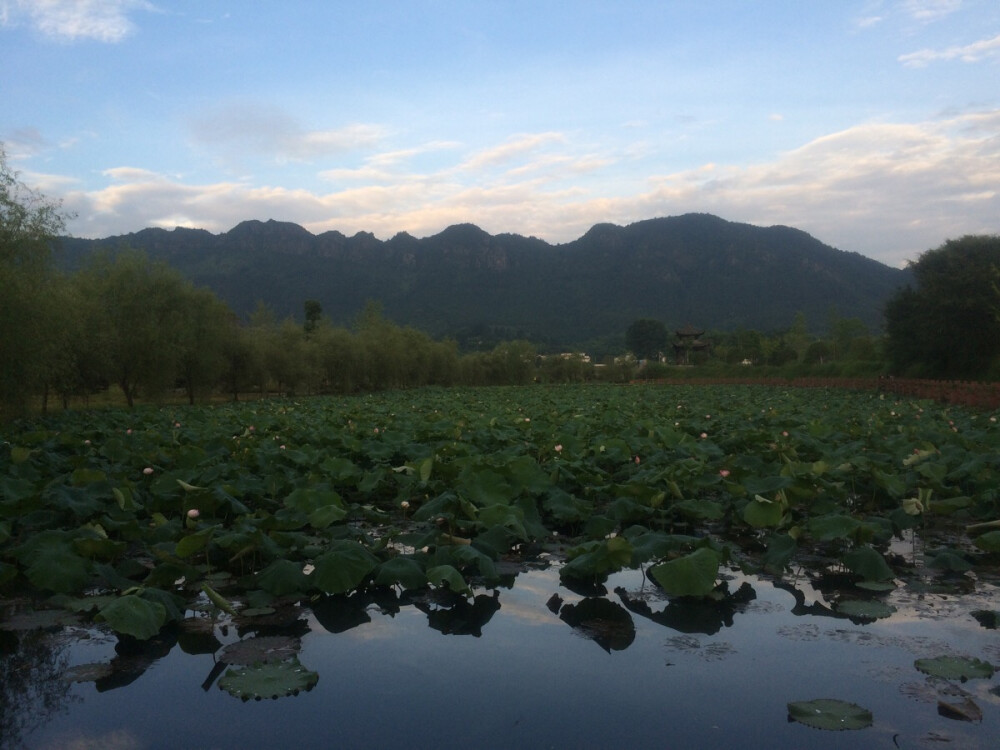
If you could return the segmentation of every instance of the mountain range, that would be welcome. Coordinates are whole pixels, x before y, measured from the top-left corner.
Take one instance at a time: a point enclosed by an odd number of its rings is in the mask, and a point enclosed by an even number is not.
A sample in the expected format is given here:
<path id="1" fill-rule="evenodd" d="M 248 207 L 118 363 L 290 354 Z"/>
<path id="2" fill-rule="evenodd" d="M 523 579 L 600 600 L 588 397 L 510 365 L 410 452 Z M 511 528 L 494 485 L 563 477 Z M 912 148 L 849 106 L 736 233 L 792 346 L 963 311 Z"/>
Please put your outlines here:
<path id="1" fill-rule="evenodd" d="M 894 291 L 909 281 L 909 271 L 892 268 L 859 254 L 833 249 L 803 231 L 784 226 L 757 227 L 701 213 L 640 221 L 626 226 L 598 224 L 576 240 L 561 245 L 515 234 L 491 235 L 472 224 L 454 225 L 435 235 L 419 239 L 402 232 L 383 242 L 365 231 L 349 237 L 335 230 L 316 235 L 293 223 L 249 220 L 220 235 L 197 229 L 153 229 L 97 240 L 61 237 L 62 261 L 67 268 L 79 268 L 98 249 L 136 248 L 170 265 L 198 286 L 208 287 L 243 317 L 262 301 L 279 315 L 301 317 L 305 299 L 317 300 L 333 323 L 350 324 L 369 300 L 379 301 L 387 318 L 438 337 L 451 336 L 472 347 L 505 338 L 525 338 L 550 347 L 580 347 L 602 341 L 620 340 L 630 323 L 639 318 L 656 318 L 674 329 L 688 324 L 708 330 L 754 329 L 769 333 L 789 327 L 800 311 L 813 331 L 824 332 L 832 314 L 861 320 L 873 333 L 882 330 L 882 308 Z"/>

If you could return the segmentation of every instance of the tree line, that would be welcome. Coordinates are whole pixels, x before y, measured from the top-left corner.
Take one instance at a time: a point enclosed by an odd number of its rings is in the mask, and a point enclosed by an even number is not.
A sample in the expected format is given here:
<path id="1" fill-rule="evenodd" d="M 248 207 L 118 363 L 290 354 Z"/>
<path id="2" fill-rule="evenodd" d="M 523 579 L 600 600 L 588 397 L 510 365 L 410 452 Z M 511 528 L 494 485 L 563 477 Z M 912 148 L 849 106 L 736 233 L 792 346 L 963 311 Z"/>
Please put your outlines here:
<path id="1" fill-rule="evenodd" d="M 10 169 L 0 148 L 0 417 L 24 413 L 41 400 L 41 406 L 113 387 L 119 390 L 128 406 L 180 390 L 191 403 L 214 395 L 351 393 L 405 387 L 576 382 L 591 379 L 619 381 L 635 377 L 640 360 L 649 360 L 644 374 L 656 377 L 662 353 L 670 361 L 671 335 L 662 321 L 637 320 L 624 335 L 631 356 L 607 357 L 596 366 L 578 354 L 542 356 L 528 340 L 502 341 L 489 351 L 462 353 L 454 340 L 435 340 L 423 332 L 387 321 L 377 303 L 368 303 L 350 327 L 333 326 L 316 300 L 303 300 L 303 324 L 291 318 L 281 320 L 264 304 L 242 321 L 210 290 L 196 287 L 176 271 L 136 250 L 96 253 L 83 268 L 69 275 L 58 271 L 53 261 L 53 241 L 65 227 L 60 205 L 24 185 Z M 689 352 L 688 361 L 717 371 L 750 365 L 784 369 L 784 374 L 857 375 L 890 373 L 928 377 L 995 379 L 1000 373 L 1000 237 L 974 236 L 951 241 L 922 255 L 914 265 L 916 288 L 904 288 L 887 304 L 885 335 L 872 335 L 860 320 L 832 315 L 827 338 L 812 337 L 801 312 L 787 331 L 768 336 L 751 329 L 708 333 L 709 346 Z"/>

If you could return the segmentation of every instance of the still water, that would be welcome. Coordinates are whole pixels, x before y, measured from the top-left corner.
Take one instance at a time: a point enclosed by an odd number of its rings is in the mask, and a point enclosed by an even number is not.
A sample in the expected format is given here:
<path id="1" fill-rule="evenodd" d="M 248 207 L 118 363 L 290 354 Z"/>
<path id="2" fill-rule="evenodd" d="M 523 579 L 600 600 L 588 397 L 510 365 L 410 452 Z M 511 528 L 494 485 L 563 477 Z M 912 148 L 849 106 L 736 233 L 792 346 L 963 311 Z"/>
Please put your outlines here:
<path id="1" fill-rule="evenodd" d="M 476 591 L 476 598 L 336 597 L 275 615 L 241 622 L 223 619 L 199 634 L 186 630 L 133 649 L 106 632 L 78 627 L 0 633 L 4 678 L 0 744 L 5 748 L 140 750 L 159 748 L 538 748 L 997 748 L 1000 744 L 998 677 L 949 682 L 920 673 L 915 659 L 957 654 L 1000 664 L 1000 636 L 969 613 L 1000 608 L 996 586 L 979 581 L 961 596 L 902 587 L 883 597 L 897 612 L 874 622 L 837 616 L 830 603 L 837 594 L 816 589 L 804 575 L 779 582 L 729 572 L 727 600 L 708 604 L 663 598 L 638 570 L 614 574 L 600 590 L 572 591 L 560 584 L 557 566 L 541 563 L 520 569 L 503 587 Z M 291 635 L 302 666 L 319 677 L 310 689 L 275 699 L 243 701 L 222 689 L 225 647 L 242 639 Z M 789 721 L 787 703 L 819 698 L 842 699 L 872 711 L 873 726 L 855 731 L 823 731 Z M 968 699 L 981 711 L 981 720 L 951 719 L 940 712 L 938 703 Z M 104 668 L 88 677 L 89 664 Z"/>

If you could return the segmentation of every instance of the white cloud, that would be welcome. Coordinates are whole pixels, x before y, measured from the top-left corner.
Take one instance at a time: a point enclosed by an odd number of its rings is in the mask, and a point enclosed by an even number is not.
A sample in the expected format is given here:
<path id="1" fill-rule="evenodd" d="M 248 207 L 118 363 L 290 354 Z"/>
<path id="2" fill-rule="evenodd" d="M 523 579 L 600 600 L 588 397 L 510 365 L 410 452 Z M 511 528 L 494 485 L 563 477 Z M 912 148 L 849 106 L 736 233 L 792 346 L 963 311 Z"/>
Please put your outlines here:
<path id="1" fill-rule="evenodd" d="M 23 19 L 46 36 L 65 40 L 90 39 L 107 43 L 119 42 L 135 30 L 135 26 L 127 15 L 134 10 L 153 10 L 153 6 L 144 0 L 0 0 L 0 25 L 7 26 L 15 25 Z"/>
<path id="2" fill-rule="evenodd" d="M 534 134 L 522 134 L 512 137 L 502 144 L 481 150 L 469 157 L 459 168 L 472 171 L 505 163 L 525 154 L 535 151 L 545 145 L 555 143 L 564 143 L 566 139 L 563 134 L 554 132 L 547 132 Z"/>
<path id="3" fill-rule="evenodd" d="M 206 115 L 193 120 L 190 125 L 195 141 L 213 149 L 220 149 L 227 158 L 241 160 L 248 154 L 255 156 L 266 156 L 279 160 L 306 160 L 314 157 L 373 147 L 386 135 L 385 129 L 376 125 L 357 123 L 334 129 L 310 130 L 279 108 L 255 103 L 235 103 L 218 107 Z"/>
<path id="4" fill-rule="evenodd" d="M 350 234 L 366 230 L 386 239 L 400 231 L 426 237 L 454 223 L 473 222 L 492 233 L 515 232 L 558 242 L 573 240 L 599 221 L 625 222 L 696 211 L 761 225 L 782 224 L 801 228 L 828 244 L 898 265 L 950 237 L 1000 230 L 1000 110 L 956 114 L 924 123 L 867 123 L 818 138 L 771 161 L 747 166 L 708 164 L 698 168 L 633 179 L 617 171 L 621 160 L 611 153 L 576 152 L 570 137 L 551 133 L 527 134 L 467 156 L 460 153 L 429 171 L 415 171 L 408 161 L 427 147 L 389 151 L 358 169 L 329 171 L 334 189 L 324 192 L 238 181 L 197 184 L 130 166 L 105 170 L 110 184 L 93 191 L 65 192 L 66 206 L 81 217 L 69 224 L 72 233 L 99 238 L 152 226 L 186 225 L 222 232 L 249 218 L 296 221 L 314 233 L 334 229 Z M 500 173 L 486 175 L 476 166 L 502 164 Z"/>
<path id="5" fill-rule="evenodd" d="M 942 50 L 925 49 L 902 55 L 897 60 L 908 67 L 924 67 L 932 62 L 941 60 L 946 61 L 957 59 L 969 63 L 974 63 L 987 59 L 1000 56 L 1000 34 L 991 38 L 980 40 L 967 45 L 950 47 Z"/>
<path id="6" fill-rule="evenodd" d="M 962 0 L 902 0 L 899 7 L 903 12 L 918 22 L 927 23 L 938 21 L 960 9 L 962 4 Z"/>

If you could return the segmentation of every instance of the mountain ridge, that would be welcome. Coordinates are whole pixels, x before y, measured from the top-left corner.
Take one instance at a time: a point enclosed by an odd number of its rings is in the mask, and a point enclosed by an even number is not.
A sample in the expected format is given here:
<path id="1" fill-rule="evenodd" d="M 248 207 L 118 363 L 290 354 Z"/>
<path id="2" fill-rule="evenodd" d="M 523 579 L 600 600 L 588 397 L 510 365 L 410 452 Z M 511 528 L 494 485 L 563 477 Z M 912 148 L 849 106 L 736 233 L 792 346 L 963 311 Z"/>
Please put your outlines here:
<path id="1" fill-rule="evenodd" d="M 472 223 L 455 224 L 422 239 L 401 231 L 385 242 L 364 231 L 349 237 L 334 229 L 315 235 L 295 223 L 252 218 L 221 234 L 186 228 L 148 228 L 127 235 L 96 240 L 61 238 L 65 265 L 78 268 L 95 249 L 131 247 L 144 250 L 152 258 L 166 262 L 196 284 L 210 288 L 244 317 L 261 300 L 282 316 L 300 316 L 305 299 L 316 299 L 334 323 L 349 324 L 368 300 L 378 300 L 388 318 L 438 336 L 461 336 L 469 327 L 504 330 L 550 345 L 579 345 L 597 339 L 620 337 L 632 320 L 647 316 L 677 327 L 690 322 L 707 329 L 752 329 L 771 331 L 789 327 L 798 311 L 804 313 L 811 328 L 822 331 L 833 311 L 842 317 L 857 317 L 875 332 L 882 328 L 881 310 L 888 297 L 909 280 L 909 272 L 889 267 L 865 256 L 828 246 L 800 229 L 780 225 L 765 227 L 727 221 L 708 213 L 646 219 L 623 226 L 600 222 L 571 242 L 559 244 L 511 233 L 491 235 Z"/>

